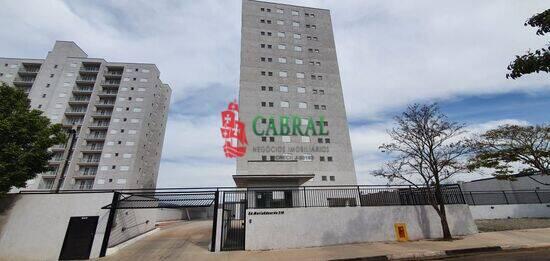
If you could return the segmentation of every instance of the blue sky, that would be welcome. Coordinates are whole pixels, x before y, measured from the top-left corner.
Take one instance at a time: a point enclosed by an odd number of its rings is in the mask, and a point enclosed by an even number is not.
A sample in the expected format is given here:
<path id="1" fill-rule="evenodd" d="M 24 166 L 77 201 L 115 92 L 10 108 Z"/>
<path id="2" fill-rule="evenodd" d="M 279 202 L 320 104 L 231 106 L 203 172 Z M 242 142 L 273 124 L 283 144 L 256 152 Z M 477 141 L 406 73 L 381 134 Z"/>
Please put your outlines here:
<path id="1" fill-rule="evenodd" d="M 549 121 L 550 83 L 548 74 L 531 75 L 515 80 L 505 79 L 506 67 L 514 56 L 548 44 L 548 37 L 536 36 L 533 29 L 522 26 L 527 18 L 548 8 L 547 1 L 475 0 L 452 1 L 420 0 L 415 1 L 371 0 L 283 0 L 279 2 L 331 9 L 342 82 L 358 179 L 362 184 L 383 182 L 368 174 L 385 160 L 376 147 L 389 139 L 384 131 L 392 126 L 391 118 L 411 103 L 438 102 L 445 113 L 453 120 L 467 123 L 471 132 L 478 132 L 504 124 L 535 124 Z M 0 23 L 6 25 L 0 45 L 0 57 L 44 58 L 56 39 L 76 41 L 91 57 L 100 57 L 115 61 L 156 63 L 161 72 L 161 79 L 172 86 L 173 94 L 159 178 L 159 187 L 233 185 L 231 177 L 235 171 L 235 161 L 224 158 L 219 130 L 219 114 L 238 94 L 240 39 L 240 0 L 160 1 L 134 0 L 100 1 L 6 0 L 0 9 Z"/>

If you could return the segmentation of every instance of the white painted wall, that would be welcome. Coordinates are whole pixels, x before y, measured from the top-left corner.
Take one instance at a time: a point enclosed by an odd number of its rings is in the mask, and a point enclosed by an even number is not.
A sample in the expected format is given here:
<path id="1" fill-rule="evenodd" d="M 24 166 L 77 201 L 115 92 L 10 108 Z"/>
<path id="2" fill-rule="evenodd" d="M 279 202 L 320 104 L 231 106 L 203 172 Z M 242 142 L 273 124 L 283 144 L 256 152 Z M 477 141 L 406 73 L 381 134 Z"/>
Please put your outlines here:
<path id="1" fill-rule="evenodd" d="M 70 218 L 76 216 L 99 216 L 98 224 L 90 257 L 95 258 L 99 256 L 109 212 L 100 208 L 111 203 L 114 193 L 87 193 L 85 194 L 30 194 L 18 195 L 12 207 L 2 214 L 3 223 L 0 228 L 0 260 L 58 260 Z"/>
<path id="2" fill-rule="evenodd" d="M 512 205 L 484 205 L 470 206 L 470 210 L 474 219 L 494 219 L 517 218 L 550 218 L 550 204 L 514 204 Z"/>
<path id="3" fill-rule="evenodd" d="M 156 217 L 157 222 L 167 221 L 182 220 L 187 218 L 187 216 L 184 209 L 177 209 L 163 208 L 159 208 L 161 209 L 157 209 L 157 219 Z"/>
<path id="4" fill-rule="evenodd" d="M 394 223 L 406 223 L 410 240 L 417 240 L 427 238 L 437 238 L 442 236 L 440 220 L 436 212 L 429 206 L 384 206 L 380 207 L 303 208 L 273 209 L 247 209 L 246 238 L 245 246 L 247 250 L 259 250 L 297 248 L 352 243 L 376 241 L 395 241 Z M 447 209 L 448 221 L 453 235 L 465 235 L 477 233 L 477 228 L 467 205 L 448 205 Z M 280 215 L 249 215 L 254 211 L 258 212 L 267 211 L 285 211 Z"/>

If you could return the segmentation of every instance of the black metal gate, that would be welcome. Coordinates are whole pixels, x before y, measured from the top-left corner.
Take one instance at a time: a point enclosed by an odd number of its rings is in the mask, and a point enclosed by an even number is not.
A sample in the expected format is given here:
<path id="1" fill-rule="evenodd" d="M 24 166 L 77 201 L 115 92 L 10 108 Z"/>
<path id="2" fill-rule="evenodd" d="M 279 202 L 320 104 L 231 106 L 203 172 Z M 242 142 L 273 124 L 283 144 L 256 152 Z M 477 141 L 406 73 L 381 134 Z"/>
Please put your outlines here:
<path id="1" fill-rule="evenodd" d="M 222 221 L 221 251 L 240 250 L 245 250 L 245 238 L 246 218 L 247 200 L 245 191 L 237 191 L 231 192 L 227 191 L 223 193 L 223 198 L 222 202 L 223 206 Z"/>
<path id="2" fill-rule="evenodd" d="M 88 259 L 91 251 L 99 217 L 100 216 L 86 216 L 84 217 L 71 217 L 68 226 L 62 247 L 59 259 L 62 260 L 75 260 Z"/>

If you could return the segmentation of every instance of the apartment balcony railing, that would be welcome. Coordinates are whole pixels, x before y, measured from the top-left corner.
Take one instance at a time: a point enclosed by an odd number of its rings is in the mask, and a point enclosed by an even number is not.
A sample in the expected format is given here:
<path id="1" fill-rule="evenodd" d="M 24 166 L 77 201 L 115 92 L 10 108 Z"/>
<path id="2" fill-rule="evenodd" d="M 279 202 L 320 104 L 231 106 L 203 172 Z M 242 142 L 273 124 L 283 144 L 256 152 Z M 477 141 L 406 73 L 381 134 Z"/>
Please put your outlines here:
<path id="1" fill-rule="evenodd" d="M 56 156 L 52 157 L 52 159 L 50 159 L 50 162 L 62 162 L 64 160 L 62 156 Z"/>
<path id="2" fill-rule="evenodd" d="M 98 93 L 98 96 L 103 97 L 116 97 L 118 93 L 118 91 L 108 90 L 110 91 L 103 91 Z"/>
<path id="3" fill-rule="evenodd" d="M 35 77 L 16 77 L 13 82 L 14 85 L 17 86 L 23 87 L 32 86 L 35 80 Z"/>
<path id="4" fill-rule="evenodd" d="M 78 87 L 72 90 L 73 93 L 82 94 L 91 94 L 93 91 L 93 87 Z"/>
<path id="5" fill-rule="evenodd" d="M 81 110 L 69 109 L 65 111 L 65 114 L 68 115 L 85 115 L 85 114 L 87 110 Z"/>
<path id="6" fill-rule="evenodd" d="M 102 100 L 98 101 L 95 105 L 97 107 L 113 107 L 115 103 L 115 101 L 113 100 Z"/>
<path id="7" fill-rule="evenodd" d="M 97 145 L 93 146 L 93 145 L 91 146 L 84 146 L 81 150 L 81 151 L 86 152 L 101 152 L 103 150 L 103 146 L 101 145 Z"/>
<path id="8" fill-rule="evenodd" d="M 42 176 L 47 176 L 49 177 L 56 176 L 57 172 L 57 170 L 53 170 L 51 171 L 44 172 L 43 171 Z"/>
<path id="9" fill-rule="evenodd" d="M 66 144 L 58 144 L 51 147 L 52 152 L 53 151 L 61 151 L 65 149 L 66 148 Z"/>
<path id="10" fill-rule="evenodd" d="M 105 71 L 104 74 L 105 77 L 108 78 L 120 78 L 122 76 L 123 72 L 124 71 Z"/>
<path id="11" fill-rule="evenodd" d="M 106 81 L 102 81 L 101 85 L 103 86 L 110 87 L 118 87 L 120 84 L 120 80 L 104 80 Z"/>
<path id="12" fill-rule="evenodd" d="M 108 128 L 108 127 L 110 123 L 108 122 L 93 122 L 89 127 L 89 128 L 94 129 L 104 129 Z M 95 116 L 96 118 L 99 117 L 103 116 L 106 117 L 110 117 L 111 114 L 107 115 L 99 115 L 101 116 L 92 115 L 93 117 Z"/>
<path id="13" fill-rule="evenodd" d="M 82 125 L 83 123 L 83 121 L 81 120 L 75 120 L 73 121 L 65 121 L 61 124 L 64 126 L 68 127 Z"/>
<path id="14" fill-rule="evenodd" d="M 91 135 L 86 136 L 86 140 L 104 140 L 106 138 L 106 134 L 99 135 L 93 134 Z"/>
<path id="15" fill-rule="evenodd" d="M 100 158 L 82 158 L 81 162 L 84 163 L 98 163 L 100 160 Z"/>
<path id="16" fill-rule="evenodd" d="M 94 171 L 81 171 L 79 172 L 80 176 L 95 176 L 97 174 L 97 170 L 92 170 Z"/>
<path id="17" fill-rule="evenodd" d="M 19 69 L 18 74 L 21 76 L 36 76 L 38 73 L 40 69 L 40 66 L 35 66 L 31 67 L 27 66 L 24 66 Z"/>
<path id="18" fill-rule="evenodd" d="M 82 74 L 96 74 L 100 71 L 100 67 L 96 67 L 84 66 L 80 68 L 79 71 Z"/>
<path id="19" fill-rule="evenodd" d="M 91 98 L 76 98 L 72 97 L 74 98 L 69 99 L 69 103 L 72 104 L 84 104 L 89 103 L 90 99 Z"/>
<path id="20" fill-rule="evenodd" d="M 76 82 L 78 84 L 91 85 L 95 84 L 96 80 L 96 77 L 77 77 Z"/>

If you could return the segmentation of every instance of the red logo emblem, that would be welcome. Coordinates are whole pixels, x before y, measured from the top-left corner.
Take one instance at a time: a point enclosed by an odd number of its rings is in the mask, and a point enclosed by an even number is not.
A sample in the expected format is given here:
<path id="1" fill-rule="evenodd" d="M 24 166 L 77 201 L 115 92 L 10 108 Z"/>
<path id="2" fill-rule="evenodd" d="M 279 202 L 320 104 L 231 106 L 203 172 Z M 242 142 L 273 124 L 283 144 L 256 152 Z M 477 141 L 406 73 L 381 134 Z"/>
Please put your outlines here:
<path id="1" fill-rule="evenodd" d="M 245 124 L 238 120 L 238 112 L 239 110 L 238 105 L 236 101 L 229 103 L 228 109 L 221 113 L 222 118 L 222 122 L 221 133 L 225 141 L 224 146 L 224 153 L 227 158 L 232 158 L 241 157 L 245 155 L 247 142 L 245 130 Z"/>

